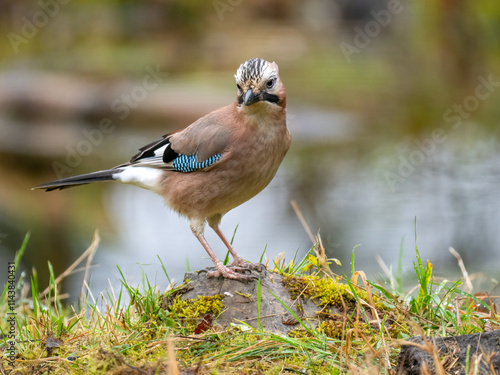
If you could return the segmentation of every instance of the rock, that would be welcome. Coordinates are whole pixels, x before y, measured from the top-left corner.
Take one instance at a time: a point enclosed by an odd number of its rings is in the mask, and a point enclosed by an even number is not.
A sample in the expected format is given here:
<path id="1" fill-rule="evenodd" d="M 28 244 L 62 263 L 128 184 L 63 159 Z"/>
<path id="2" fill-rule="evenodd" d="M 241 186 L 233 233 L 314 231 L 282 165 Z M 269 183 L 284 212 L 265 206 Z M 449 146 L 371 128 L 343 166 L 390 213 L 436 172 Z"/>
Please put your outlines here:
<path id="1" fill-rule="evenodd" d="M 287 311 L 280 301 L 287 305 L 298 316 L 302 319 L 316 320 L 316 313 L 319 309 L 312 301 L 300 299 L 300 309 L 283 284 L 281 275 L 264 270 L 260 272 L 252 271 L 252 274 L 260 278 L 260 315 L 257 308 L 258 290 L 258 280 L 245 283 L 235 280 L 219 278 L 207 278 L 206 272 L 194 273 L 187 273 L 184 278 L 191 281 L 186 287 L 182 288 L 182 293 L 177 292 L 177 296 L 184 300 L 195 299 L 199 296 L 210 296 L 223 295 L 224 309 L 215 322 L 223 327 L 227 327 L 230 323 L 239 325 L 243 322 L 258 330 L 260 318 L 260 324 L 263 330 L 276 333 L 285 334 L 292 329 L 300 327 L 299 323 Z M 172 301 L 170 296 L 164 299 L 163 308 L 167 308 Z M 215 268 L 209 268 L 209 272 Z"/>
<path id="2" fill-rule="evenodd" d="M 310 334 L 309 329 L 318 330 L 330 337 L 344 339 L 348 336 L 367 331 L 379 333 L 380 320 L 374 317 L 384 317 L 385 321 L 384 327 L 393 337 L 399 334 L 401 324 L 395 324 L 399 318 L 392 308 L 387 306 L 375 295 L 368 295 L 367 291 L 357 286 L 353 286 L 328 277 L 315 274 L 307 275 L 284 275 L 264 270 L 260 272 L 252 271 L 252 275 L 260 280 L 260 293 L 258 293 L 258 280 L 245 283 L 234 280 L 219 278 L 207 278 L 207 272 L 191 273 L 185 275 L 185 282 L 181 287 L 169 292 L 162 300 L 162 308 L 169 311 L 169 316 L 178 322 L 190 332 L 200 333 L 218 325 L 224 328 L 231 324 L 242 325 L 246 324 L 257 330 L 260 326 L 264 331 L 299 336 Z M 362 315 L 356 298 L 370 302 L 370 308 L 365 308 Z M 351 289 L 356 288 L 356 296 Z M 346 326 L 351 327 L 346 334 Z M 297 319 L 305 323 L 302 326 Z M 290 308 L 290 313 L 284 305 Z"/>
<path id="3" fill-rule="evenodd" d="M 437 349 L 440 362 L 444 369 L 446 374 L 466 374 L 467 352 L 469 350 L 469 373 L 477 373 L 470 370 L 475 368 L 474 367 L 479 359 L 478 374 L 500 374 L 500 339 L 500 330 L 488 332 L 451 337 L 437 338 L 426 338 L 433 348 Z M 398 357 L 398 364 L 395 372 L 400 375 L 416 375 L 424 373 L 422 368 L 424 365 L 430 374 L 436 374 L 436 368 L 433 359 L 432 354 L 428 351 L 416 346 L 410 345 L 403 345 L 400 353 Z M 412 337 L 409 341 L 421 345 L 425 345 L 423 337 Z"/>

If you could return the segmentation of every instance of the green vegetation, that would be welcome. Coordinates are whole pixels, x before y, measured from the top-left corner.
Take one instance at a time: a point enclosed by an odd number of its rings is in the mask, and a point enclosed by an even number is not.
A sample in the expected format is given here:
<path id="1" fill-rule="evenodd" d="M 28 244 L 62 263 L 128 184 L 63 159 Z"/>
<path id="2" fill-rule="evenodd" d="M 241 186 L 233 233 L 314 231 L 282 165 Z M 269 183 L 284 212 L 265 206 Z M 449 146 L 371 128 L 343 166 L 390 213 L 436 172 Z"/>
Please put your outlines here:
<path id="1" fill-rule="evenodd" d="M 62 304 L 58 290 L 61 277 L 56 278 L 49 263 L 50 282 L 47 290 L 40 292 L 36 271 L 29 282 L 22 275 L 16 275 L 16 284 L 7 284 L 0 297 L 0 310 L 3 347 L 2 371 L 12 374 L 157 374 L 162 373 L 179 374 L 188 369 L 197 374 L 270 374 L 278 374 L 286 371 L 305 374 L 339 374 L 354 368 L 364 373 L 386 373 L 395 366 L 400 339 L 422 334 L 432 336 L 456 335 L 483 331 L 486 325 L 491 329 L 500 328 L 500 318 L 485 302 L 462 290 L 462 281 L 437 283 L 430 261 L 423 262 L 416 247 L 415 270 L 419 284 L 408 292 L 403 290 L 401 273 L 382 283 L 367 280 L 365 274 L 352 268 L 352 275 L 343 277 L 333 274 L 319 242 L 301 261 L 288 263 L 281 257 L 274 261 L 272 271 L 282 276 L 284 284 L 293 296 L 313 301 L 318 307 L 318 322 L 317 327 L 285 306 L 299 325 L 284 336 L 241 324 L 224 328 L 210 323 L 200 329 L 206 313 L 216 317 L 225 309 L 221 295 L 182 300 L 180 296 L 189 286 L 189 281 L 162 294 L 143 274 L 142 286 L 129 286 L 123 277 L 119 293 L 112 291 L 96 300 L 89 294 L 80 309 Z M 10 325 L 8 312 L 15 312 L 15 364 L 10 366 L 8 355 Z M 9 285 L 13 285 L 17 298 L 9 311 Z M 18 265 L 28 240 L 27 236 L 14 262 Z M 96 238 L 90 249 L 98 247 Z M 339 313 L 332 313 L 330 308 L 337 308 Z"/>

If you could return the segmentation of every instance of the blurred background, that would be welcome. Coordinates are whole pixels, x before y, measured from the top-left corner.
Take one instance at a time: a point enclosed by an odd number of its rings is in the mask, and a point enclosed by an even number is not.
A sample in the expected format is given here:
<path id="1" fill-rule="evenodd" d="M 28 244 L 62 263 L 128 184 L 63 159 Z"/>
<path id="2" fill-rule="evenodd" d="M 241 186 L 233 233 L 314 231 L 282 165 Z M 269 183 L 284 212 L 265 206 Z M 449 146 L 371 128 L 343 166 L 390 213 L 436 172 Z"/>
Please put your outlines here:
<path id="1" fill-rule="evenodd" d="M 118 265 L 132 283 L 140 282 L 142 270 L 162 287 L 168 285 L 156 255 L 160 256 L 171 278 L 180 282 L 186 269 L 200 269 L 212 264 L 188 228 L 186 220 L 169 211 L 157 195 L 134 187 L 105 183 L 48 193 L 29 189 L 49 180 L 108 168 L 128 160 L 138 148 L 164 134 L 182 128 L 208 112 L 235 100 L 236 92 L 233 76 L 240 63 L 255 56 L 277 62 L 288 93 L 288 122 L 294 143 L 274 181 L 257 197 L 228 213 L 221 226 L 228 235 L 234 234 L 234 246 L 246 259 L 257 262 L 265 249 L 269 259 L 284 251 L 288 260 L 306 253 L 312 245 L 289 203 L 296 199 L 313 231 L 320 231 L 329 256 L 340 259 L 344 267 L 334 267 L 335 273 L 349 272 L 351 252 L 356 245 L 356 268 L 376 276 L 383 271 L 375 258 L 378 254 L 388 267 L 396 267 L 402 249 L 403 270 L 412 271 L 415 254 L 415 216 L 419 250 L 441 276 L 461 277 L 456 260 L 448 250 L 451 246 L 461 254 L 469 272 L 482 272 L 492 278 L 499 278 L 500 182 L 499 123 L 500 115 L 500 2 L 487 1 L 444 0 L 432 1 L 364 0 L 175 0 L 72 0 L 3 0 L 0 4 L 0 270 L 0 275 L 7 274 L 7 261 L 12 260 L 27 231 L 32 234 L 21 266 L 30 274 L 35 267 L 44 286 L 48 279 L 48 260 L 59 275 L 89 246 L 94 230 L 99 227 L 102 240 L 92 266 L 90 285 L 95 294 L 119 282 Z M 65 280 L 64 289 L 76 299 L 83 273 L 78 273 Z M 226 251 L 214 234 L 207 237 L 221 259 Z"/>

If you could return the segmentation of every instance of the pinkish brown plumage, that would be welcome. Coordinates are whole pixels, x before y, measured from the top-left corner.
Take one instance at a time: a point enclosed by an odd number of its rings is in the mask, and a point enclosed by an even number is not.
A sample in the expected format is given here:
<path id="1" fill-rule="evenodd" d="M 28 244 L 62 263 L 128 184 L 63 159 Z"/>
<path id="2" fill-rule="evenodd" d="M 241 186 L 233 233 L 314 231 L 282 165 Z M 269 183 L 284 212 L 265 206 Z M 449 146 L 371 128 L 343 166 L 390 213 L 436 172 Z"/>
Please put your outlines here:
<path id="1" fill-rule="evenodd" d="M 47 191 L 85 184 L 97 181 L 115 180 L 145 188 L 160 194 L 171 208 L 189 219 L 191 230 L 203 246 L 216 266 L 216 271 L 209 273 L 210 278 L 219 276 L 241 280 L 248 280 L 252 277 L 241 273 L 243 269 L 255 266 L 244 261 L 235 251 L 220 230 L 219 225 L 224 214 L 255 196 L 267 186 L 275 175 L 291 143 L 291 137 L 286 125 L 286 90 L 278 75 L 278 66 L 261 59 L 251 59 L 241 65 L 235 76 L 238 91 L 236 101 L 232 104 L 214 111 L 196 121 L 183 130 L 168 134 L 141 149 L 129 162 L 111 169 L 68 178 L 47 183 L 36 187 Z M 225 266 L 216 257 L 203 235 L 206 222 L 215 231 L 232 254 L 234 260 L 230 267 Z"/>

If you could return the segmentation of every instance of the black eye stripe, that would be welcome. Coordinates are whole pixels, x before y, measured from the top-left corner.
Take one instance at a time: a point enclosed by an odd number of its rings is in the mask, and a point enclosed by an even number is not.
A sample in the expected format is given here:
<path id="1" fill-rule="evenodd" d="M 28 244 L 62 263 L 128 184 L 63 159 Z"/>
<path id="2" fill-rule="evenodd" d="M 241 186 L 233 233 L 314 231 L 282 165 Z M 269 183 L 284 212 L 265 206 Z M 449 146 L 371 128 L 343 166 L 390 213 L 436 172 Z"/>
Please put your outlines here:
<path id="1" fill-rule="evenodd" d="M 279 101 L 279 99 L 277 95 L 270 94 L 266 92 L 264 92 L 263 95 L 263 99 L 266 101 L 273 103 L 278 103 Z"/>

